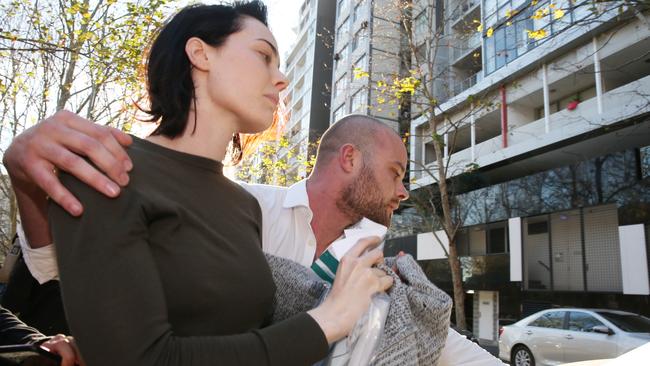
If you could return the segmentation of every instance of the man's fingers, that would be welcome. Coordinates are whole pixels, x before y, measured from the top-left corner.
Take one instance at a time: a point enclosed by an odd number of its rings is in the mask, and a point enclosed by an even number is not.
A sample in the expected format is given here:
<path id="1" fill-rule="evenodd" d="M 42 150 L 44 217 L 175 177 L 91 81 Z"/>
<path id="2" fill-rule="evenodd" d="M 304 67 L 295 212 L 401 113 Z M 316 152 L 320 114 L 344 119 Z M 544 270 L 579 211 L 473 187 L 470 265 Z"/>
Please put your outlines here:
<path id="1" fill-rule="evenodd" d="M 71 173 L 76 176 L 77 169 L 82 166 L 86 166 L 84 159 L 76 154 L 71 154 L 68 149 L 82 156 L 88 157 L 97 167 L 115 182 L 125 186 L 128 182 L 127 170 L 124 163 L 124 160 L 118 157 L 111 151 L 107 147 L 105 143 L 90 135 L 70 129 L 65 128 L 57 130 L 58 135 L 57 138 L 60 143 L 56 145 L 52 144 L 42 147 L 44 149 L 49 149 L 48 154 L 51 158 L 52 163 L 64 170 Z M 110 133 L 106 132 L 112 137 L 108 140 L 112 140 L 113 148 L 123 150 L 115 141 Z M 120 153 L 126 156 L 124 151 Z M 66 150 L 62 149 L 61 144 Z"/>
<path id="2" fill-rule="evenodd" d="M 393 278 L 390 276 L 387 275 L 380 277 L 379 280 L 380 291 L 387 291 L 393 284 Z"/>
<path id="3" fill-rule="evenodd" d="M 45 192 L 45 194 L 62 207 L 73 216 L 77 216 L 81 214 L 83 210 L 81 203 L 63 186 L 54 172 L 52 166 L 42 165 L 30 167 L 31 172 L 29 172 L 33 179 L 35 184 Z"/>
<path id="4" fill-rule="evenodd" d="M 380 263 L 383 262 L 384 256 L 383 257 L 383 252 L 380 248 L 376 248 L 369 251 L 362 255 L 361 260 L 364 265 L 368 266 L 372 266 Z"/>
<path id="5" fill-rule="evenodd" d="M 55 155 L 58 157 L 54 160 L 54 164 L 61 167 L 65 171 L 69 173 L 85 183 L 109 197 L 116 197 L 120 191 L 120 187 L 111 180 L 101 173 L 84 159 L 77 155 L 69 151 L 57 146 L 53 148 L 57 151 Z"/>
<path id="6" fill-rule="evenodd" d="M 99 125 L 68 111 L 63 110 L 58 112 L 51 118 L 43 122 L 43 128 L 47 128 L 50 133 L 57 134 L 58 139 L 63 145 L 76 152 L 87 157 L 113 180 L 118 183 L 124 185 L 128 184 L 128 177 L 126 173 L 132 168 L 132 163 L 123 146 L 129 146 L 132 142 L 131 136 L 113 128 Z M 62 122 L 58 124 L 54 120 Z"/>

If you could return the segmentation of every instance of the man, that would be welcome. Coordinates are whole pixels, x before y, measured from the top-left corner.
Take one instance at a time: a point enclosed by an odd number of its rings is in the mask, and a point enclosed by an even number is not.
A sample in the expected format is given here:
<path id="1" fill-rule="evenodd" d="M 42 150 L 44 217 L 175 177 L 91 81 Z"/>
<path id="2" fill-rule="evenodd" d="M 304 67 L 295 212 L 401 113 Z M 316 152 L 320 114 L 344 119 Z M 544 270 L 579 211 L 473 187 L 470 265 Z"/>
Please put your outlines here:
<path id="1" fill-rule="evenodd" d="M 402 182 L 406 171 L 407 153 L 401 139 L 392 129 L 370 117 L 359 115 L 349 115 L 340 120 L 327 130 L 321 140 L 314 169 L 308 178 L 288 188 L 243 184 L 245 188 L 259 200 L 263 216 L 263 243 L 265 251 L 310 266 L 333 241 L 344 236 L 349 228 L 362 229 L 370 222 L 366 218 L 385 226 L 389 226 L 393 211 L 409 196 Z M 133 167 L 123 148 L 130 144 L 130 138 L 119 131 L 93 124 L 69 112 L 61 111 L 18 136 L 5 154 L 4 160 L 14 185 L 26 235 L 32 249 L 26 246 L 28 252 L 52 250 L 46 215 L 46 195 L 58 203 L 73 215 L 82 214 L 82 204 L 62 186 L 55 174 L 54 168 L 63 169 L 110 197 L 119 195 L 119 187 L 128 184 L 128 171 Z M 440 365 L 479 361 L 481 365 L 501 363 L 486 352 L 450 329 L 448 339 L 440 361 Z M 104 175 L 78 155 L 87 156 Z"/>

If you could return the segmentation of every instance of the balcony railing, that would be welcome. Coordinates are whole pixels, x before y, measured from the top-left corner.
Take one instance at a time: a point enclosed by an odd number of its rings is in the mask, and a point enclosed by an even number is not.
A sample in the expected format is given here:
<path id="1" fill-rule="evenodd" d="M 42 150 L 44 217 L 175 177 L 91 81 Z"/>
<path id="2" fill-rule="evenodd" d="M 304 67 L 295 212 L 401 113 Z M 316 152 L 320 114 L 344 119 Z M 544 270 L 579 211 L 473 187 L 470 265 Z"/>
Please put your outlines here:
<path id="1" fill-rule="evenodd" d="M 453 42 L 452 46 L 452 57 L 454 62 L 465 56 L 470 52 L 475 50 L 481 46 L 481 38 L 479 33 L 475 33 L 470 36 Z"/>
<path id="2" fill-rule="evenodd" d="M 473 86 L 482 79 L 482 70 L 478 72 L 463 80 L 455 82 L 454 85 L 453 91 L 455 95 L 459 94 Z"/>
<path id="3" fill-rule="evenodd" d="M 460 18 L 465 14 L 472 8 L 480 3 L 480 0 L 466 0 L 464 1 L 463 1 L 457 6 L 451 9 L 451 15 L 450 17 L 452 22 L 454 22 Z"/>

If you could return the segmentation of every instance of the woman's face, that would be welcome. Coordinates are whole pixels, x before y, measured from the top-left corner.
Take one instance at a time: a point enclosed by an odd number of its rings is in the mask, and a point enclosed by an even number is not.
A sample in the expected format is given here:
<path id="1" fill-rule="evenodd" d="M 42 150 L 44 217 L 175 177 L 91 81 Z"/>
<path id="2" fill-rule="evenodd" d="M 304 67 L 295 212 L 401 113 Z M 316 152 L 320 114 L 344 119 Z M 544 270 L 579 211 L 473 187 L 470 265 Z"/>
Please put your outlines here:
<path id="1" fill-rule="evenodd" d="M 262 23 L 251 17 L 243 17 L 241 31 L 230 35 L 219 48 L 209 47 L 208 51 L 209 64 L 207 92 L 210 99 L 217 109 L 232 114 L 237 122 L 237 132 L 246 133 L 256 133 L 267 129 L 273 121 L 273 114 L 277 107 L 279 100 L 279 93 L 289 84 L 286 76 L 279 71 L 279 60 L 276 41 L 268 28 Z"/>

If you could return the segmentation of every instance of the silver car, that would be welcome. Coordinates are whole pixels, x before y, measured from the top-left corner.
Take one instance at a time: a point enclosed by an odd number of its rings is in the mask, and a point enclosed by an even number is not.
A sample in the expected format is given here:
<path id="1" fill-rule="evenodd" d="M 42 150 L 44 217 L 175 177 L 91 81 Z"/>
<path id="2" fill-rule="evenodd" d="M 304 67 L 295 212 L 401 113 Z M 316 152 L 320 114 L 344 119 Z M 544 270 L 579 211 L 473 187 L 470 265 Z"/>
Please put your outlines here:
<path id="1" fill-rule="evenodd" d="M 499 357 L 517 366 L 554 365 L 585 360 L 613 358 L 642 345 L 650 341 L 650 319 L 640 315 L 616 310 L 586 309 L 575 309 L 564 308 L 540 311 L 511 325 L 502 327 L 499 331 Z"/>

